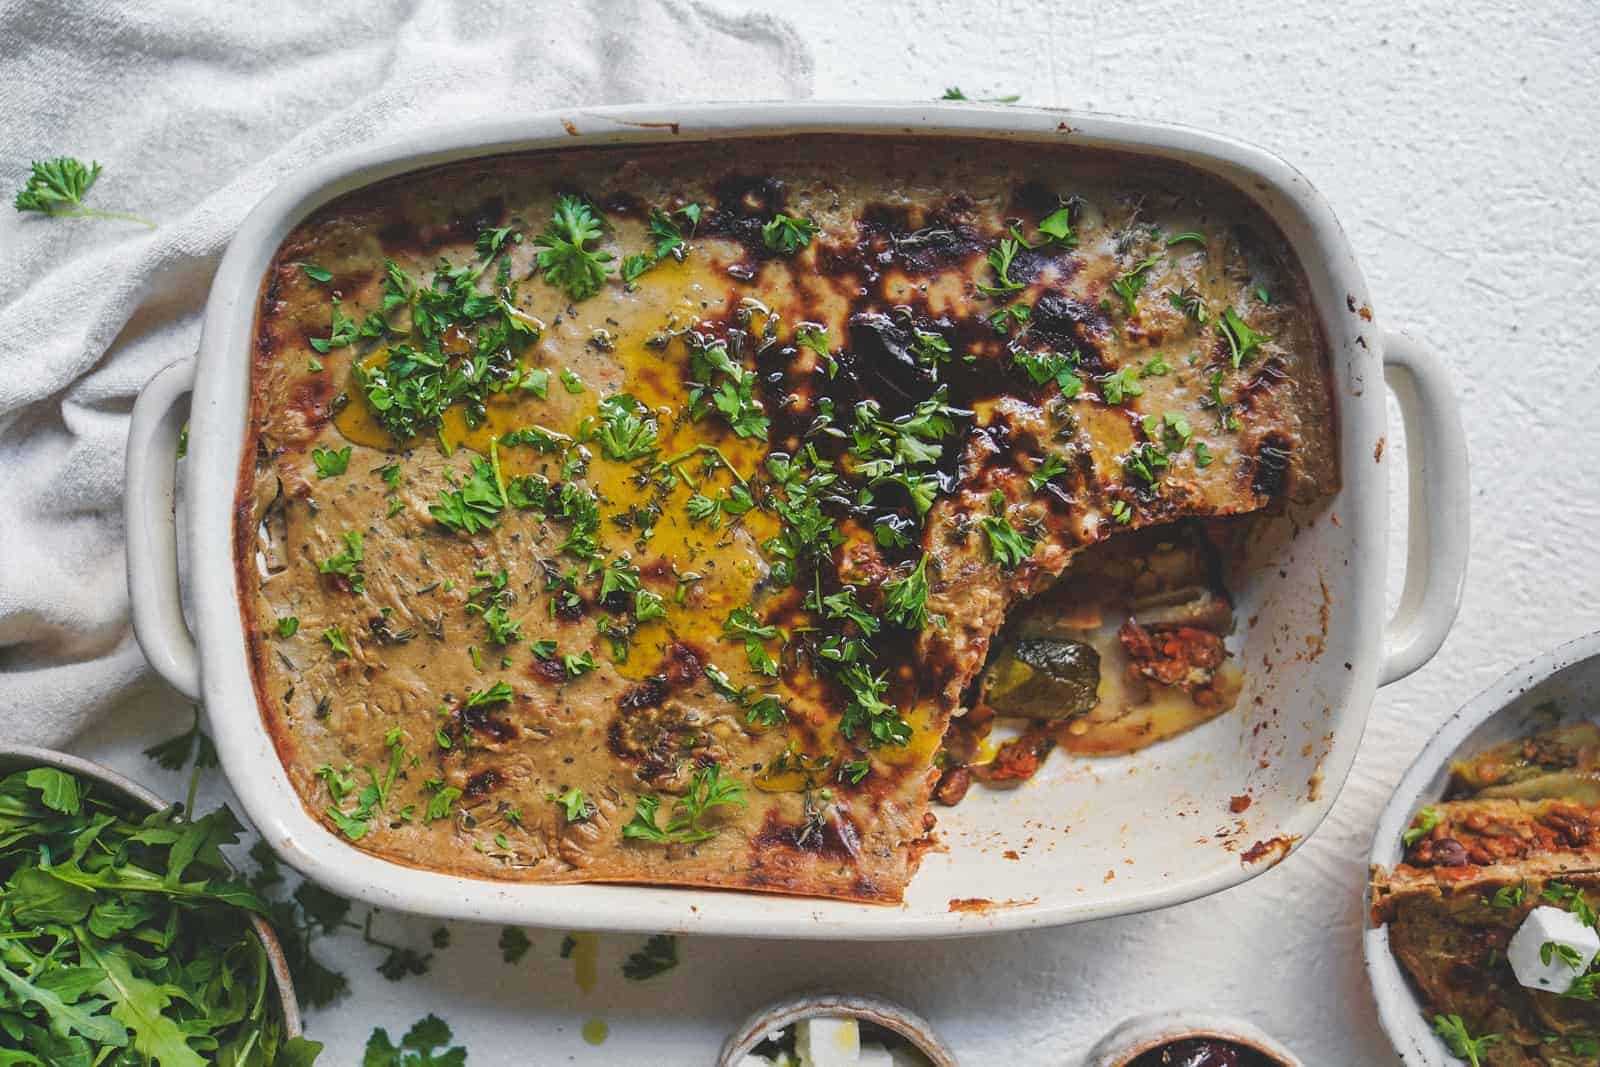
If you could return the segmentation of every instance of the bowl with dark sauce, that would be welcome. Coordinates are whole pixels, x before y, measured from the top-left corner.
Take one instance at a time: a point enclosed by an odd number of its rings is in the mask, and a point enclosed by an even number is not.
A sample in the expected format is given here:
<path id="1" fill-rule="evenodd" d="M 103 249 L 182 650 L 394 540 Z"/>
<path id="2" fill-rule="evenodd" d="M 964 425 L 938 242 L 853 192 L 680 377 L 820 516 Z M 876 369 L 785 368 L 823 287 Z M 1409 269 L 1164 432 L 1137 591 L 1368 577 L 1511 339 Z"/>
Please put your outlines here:
<path id="1" fill-rule="evenodd" d="M 1252 1024 L 1241 1020 L 1195 1012 L 1174 1011 L 1138 1016 L 1119 1025 L 1097 1043 L 1086 1060 L 1086 1067 L 1303 1067 L 1301 1059 Z"/>

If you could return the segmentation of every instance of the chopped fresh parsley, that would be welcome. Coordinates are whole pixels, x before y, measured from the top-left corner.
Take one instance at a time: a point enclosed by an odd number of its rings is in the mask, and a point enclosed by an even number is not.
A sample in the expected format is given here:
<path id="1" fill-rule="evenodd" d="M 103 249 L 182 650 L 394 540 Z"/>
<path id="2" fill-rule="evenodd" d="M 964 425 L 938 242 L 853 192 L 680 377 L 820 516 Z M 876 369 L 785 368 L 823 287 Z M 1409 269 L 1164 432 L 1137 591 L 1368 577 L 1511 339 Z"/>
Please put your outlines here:
<path id="1" fill-rule="evenodd" d="M 765 409 L 755 395 L 757 375 L 730 358 L 725 345 L 719 343 L 692 351 L 690 367 L 692 378 L 689 403 L 692 418 L 698 420 L 714 409 L 720 413 L 737 436 L 766 441 L 769 425 Z"/>
<path id="2" fill-rule="evenodd" d="M 1256 349 L 1263 344 L 1272 340 L 1269 336 L 1257 332 L 1250 328 L 1232 307 L 1224 309 L 1218 321 L 1218 325 L 1229 346 L 1231 364 L 1236 369 L 1251 358 Z"/>
<path id="3" fill-rule="evenodd" d="M 277 618 L 277 631 L 280 638 L 288 638 L 294 636 L 300 625 L 300 621 L 297 616 L 290 615 Z"/>
<path id="4" fill-rule="evenodd" d="M 1005 570 L 1013 570 L 1031 557 L 1038 542 L 1015 529 L 1005 516 L 1005 497 L 997 490 L 989 498 L 990 515 L 981 516 L 980 525 L 988 540 L 991 558 Z"/>
<path id="5" fill-rule="evenodd" d="M 429 1014 L 410 1028 L 398 1046 L 394 1045 L 383 1027 L 374 1029 L 365 1047 L 360 1067 L 465 1067 L 467 1053 L 463 1046 L 448 1047 L 452 1038 L 452 1032 L 448 1025 L 435 1015 Z"/>
<path id="6" fill-rule="evenodd" d="M 536 261 L 546 281 L 561 290 L 572 300 L 584 300 L 596 294 L 612 270 L 612 255 L 605 250 L 592 247 L 602 238 L 604 223 L 585 199 L 571 195 L 563 195 L 558 198 L 550 225 L 533 241 L 538 249 Z"/>
<path id="7" fill-rule="evenodd" d="M 1037 229 L 1051 239 L 1065 247 L 1076 247 L 1077 239 L 1071 217 L 1071 209 L 1065 205 L 1038 221 Z"/>
<path id="8" fill-rule="evenodd" d="M 522 929 L 515 927 L 504 927 L 499 936 L 498 944 L 504 963 L 515 964 L 523 959 L 531 947 L 531 941 Z"/>
<path id="9" fill-rule="evenodd" d="M 1010 269 L 1022 245 L 1016 238 L 1006 237 L 1001 240 L 998 245 L 990 250 L 986 257 L 987 262 L 993 272 L 994 280 L 993 284 L 978 283 L 977 288 L 980 293 L 990 296 L 1002 295 L 1024 289 L 1023 284 L 1010 278 Z"/>
<path id="10" fill-rule="evenodd" d="M 341 626 L 336 624 L 324 629 L 323 638 L 329 645 L 334 655 L 350 657 L 352 652 Z"/>
<path id="11" fill-rule="evenodd" d="M 574 788 L 560 794 L 546 793 L 546 799 L 562 805 L 565 817 L 568 822 L 582 821 L 590 818 L 594 810 L 587 801 L 581 789 Z"/>
<path id="12" fill-rule="evenodd" d="M 642 949 L 631 954 L 622 966 L 622 974 L 629 980 L 642 981 L 665 973 L 678 965 L 677 943 L 675 935 L 659 934 L 649 937 Z"/>
<path id="13" fill-rule="evenodd" d="M 311 454 L 318 478 L 327 478 L 344 474 L 347 470 L 352 452 L 351 445 L 338 450 L 325 449 L 320 447 L 314 447 Z"/>
<path id="14" fill-rule="evenodd" d="M 1419 810 L 1414 820 L 1414 825 L 1407 829 L 1402 835 L 1402 842 L 1408 848 L 1415 844 L 1434 829 L 1439 824 L 1442 816 L 1438 809 L 1430 806 Z"/>
<path id="15" fill-rule="evenodd" d="M 1009 104 L 1015 103 L 1021 99 L 1020 94 L 1014 94 L 985 98 L 971 98 L 965 95 L 959 87 L 947 87 L 940 99 L 950 101 L 979 102 Z"/>
<path id="16" fill-rule="evenodd" d="M 1191 288 L 1187 287 L 1167 294 L 1170 305 L 1198 324 L 1205 325 L 1210 319 L 1210 314 L 1200 294 Z"/>
<path id="17" fill-rule="evenodd" d="M 1161 254 L 1154 254 L 1141 261 L 1130 269 L 1111 282 L 1111 289 L 1122 299 L 1125 313 L 1130 317 L 1136 313 L 1136 298 L 1143 288 L 1149 271 L 1161 261 Z"/>
<path id="18" fill-rule="evenodd" d="M 514 692 L 508 683 L 500 681 L 481 691 L 469 691 L 466 695 L 464 705 L 467 709 L 471 709 L 501 703 L 509 702 L 514 696 Z"/>
<path id="19" fill-rule="evenodd" d="M 1061 390 L 1064 397 L 1070 400 L 1083 390 L 1084 383 L 1076 372 L 1080 359 L 1077 352 L 1062 354 L 1046 351 L 1036 353 L 1018 349 L 1012 356 L 1014 365 L 1023 370 L 1035 385 L 1045 385 L 1053 381 Z"/>
<path id="20" fill-rule="evenodd" d="M 1034 492 L 1039 492 L 1052 480 L 1069 469 L 1061 457 L 1053 453 L 1046 456 L 1040 466 L 1029 475 L 1029 483 Z"/>
<path id="21" fill-rule="evenodd" d="M 883 584 L 885 618 L 890 622 L 910 630 L 921 630 L 928 621 L 926 602 L 929 590 L 926 574 L 928 555 L 923 555 L 913 569 L 904 576 L 889 580 Z"/>
<path id="22" fill-rule="evenodd" d="M 443 492 L 437 503 L 429 506 L 429 514 L 442 525 L 452 530 L 473 535 L 497 526 L 498 516 L 505 506 L 506 494 L 502 487 L 496 462 L 485 461 L 482 457 L 472 456 L 470 477 L 460 487 Z M 452 485 L 456 484 L 453 476 L 447 473 L 446 478 Z"/>
<path id="23" fill-rule="evenodd" d="M 566 676 L 570 679 L 578 678 L 597 669 L 598 665 L 594 659 L 591 651 L 586 649 L 580 654 L 566 654 L 562 659 Z"/>
<path id="24" fill-rule="evenodd" d="M 600 444 L 602 453 L 609 459 L 620 462 L 629 462 L 656 453 L 658 446 L 658 423 L 648 408 L 628 394 L 622 393 L 606 397 L 599 404 L 599 424 L 594 435 Z"/>
<path id="25" fill-rule="evenodd" d="M 715 808 L 727 806 L 743 807 L 746 803 L 743 784 L 736 780 L 722 778 L 720 765 L 713 764 L 695 773 L 688 793 L 677 801 L 672 816 L 664 827 L 658 825 L 659 798 L 651 794 L 640 795 L 636 800 L 634 818 L 622 828 L 622 838 L 665 843 L 694 843 L 715 837 L 717 831 L 704 826 L 702 820 Z"/>
<path id="26" fill-rule="evenodd" d="M 874 748 L 886 744 L 905 746 L 911 738 L 911 728 L 896 706 L 883 699 L 888 687 L 886 673 L 873 673 L 864 662 L 847 663 L 836 675 L 851 697 L 840 720 L 840 732 L 848 740 L 854 740 L 858 732 L 865 731 L 868 745 Z"/>
<path id="27" fill-rule="evenodd" d="M 364 555 L 362 534 L 357 530 L 349 530 L 342 535 L 346 545 L 345 549 L 329 558 L 319 561 L 318 566 L 321 573 L 341 576 L 347 581 L 351 589 L 356 592 L 364 591 L 364 573 L 362 569 Z"/>
<path id="28" fill-rule="evenodd" d="M 1097 380 L 1105 403 L 1116 405 L 1123 404 L 1127 398 L 1142 396 L 1144 389 L 1137 379 L 1139 373 L 1131 366 L 1125 366 L 1110 374 Z"/>
<path id="29" fill-rule="evenodd" d="M 331 281 L 333 277 L 332 272 L 312 264 L 303 262 L 297 264 L 305 275 L 313 281 L 321 284 L 325 284 Z"/>
<path id="30" fill-rule="evenodd" d="M 722 628 L 724 639 L 743 641 L 750 667 L 765 675 L 774 676 L 778 675 L 778 663 L 765 646 L 765 642 L 778 638 L 780 634 L 776 626 L 764 624 L 749 607 L 737 607 L 724 621 Z"/>
<path id="31" fill-rule="evenodd" d="M 808 246 L 818 231 L 817 225 L 808 218 L 799 218 L 779 213 L 761 228 L 763 243 L 770 251 L 783 255 L 791 255 Z"/>

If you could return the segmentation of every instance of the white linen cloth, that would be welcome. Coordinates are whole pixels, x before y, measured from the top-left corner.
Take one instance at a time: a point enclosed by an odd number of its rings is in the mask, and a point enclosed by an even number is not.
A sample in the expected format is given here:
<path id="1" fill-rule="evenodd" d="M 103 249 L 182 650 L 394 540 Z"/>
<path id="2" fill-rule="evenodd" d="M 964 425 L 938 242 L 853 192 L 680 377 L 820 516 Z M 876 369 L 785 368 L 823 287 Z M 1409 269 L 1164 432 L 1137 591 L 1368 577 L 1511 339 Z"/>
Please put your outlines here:
<path id="1" fill-rule="evenodd" d="M 218 257 L 243 216 L 284 176 L 312 161 L 433 125 L 512 115 L 573 104 L 806 96 L 813 80 L 810 53 L 783 21 L 767 15 L 730 15 L 700 0 L 561 0 L 554 2 L 415 0 L 241 4 L 201 0 L 124 3 L 0 0 L 0 264 L 0 741 L 63 744 L 143 685 L 149 673 L 130 630 L 122 538 L 124 445 L 133 398 L 155 371 L 195 350 L 204 298 Z M 8 199 L 27 177 L 29 162 L 59 155 L 100 161 L 106 168 L 86 202 L 154 218 L 157 231 L 116 221 L 48 218 L 12 212 Z M 145 694 L 175 705 L 171 691 L 151 684 Z"/>

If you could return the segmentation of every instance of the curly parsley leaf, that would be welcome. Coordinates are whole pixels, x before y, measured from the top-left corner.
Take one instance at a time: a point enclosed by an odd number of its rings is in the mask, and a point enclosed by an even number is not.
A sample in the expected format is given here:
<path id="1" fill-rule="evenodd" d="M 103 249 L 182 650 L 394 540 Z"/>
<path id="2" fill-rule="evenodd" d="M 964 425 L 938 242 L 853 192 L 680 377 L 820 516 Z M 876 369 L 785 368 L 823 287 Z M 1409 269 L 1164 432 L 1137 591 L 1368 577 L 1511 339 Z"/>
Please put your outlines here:
<path id="1" fill-rule="evenodd" d="M 103 171 L 98 161 L 87 164 L 73 157 L 57 157 L 50 160 L 32 162 L 30 175 L 20 190 L 15 194 L 14 207 L 19 212 L 31 212 L 60 217 L 94 217 L 134 222 L 155 230 L 154 221 L 133 214 L 89 208 L 82 201 Z"/>
<path id="2" fill-rule="evenodd" d="M 582 198 L 568 194 L 558 198 L 550 225 L 533 241 L 538 248 L 536 261 L 547 282 L 563 290 L 571 300 L 584 300 L 596 294 L 612 270 L 613 256 L 607 251 L 593 247 L 603 236 L 604 224 L 590 204 Z"/>
<path id="3" fill-rule="evenodd" d="M 411 1027 L 398 1046 L 394 1045 L 383 1027 L 374 1029 L 365 1048 L 360 1067 L 464 1067 L 468 1055 L 462 1046 L 448 1047 L 453 1035 L 448 1025 L 436 1015 L 430 1014 Z"/>
<path id="4" fill-rule="evenodd" d="M 791 255 L 808 246 L 819 231 L 818 227 L 810 218 L 801 218 L 779 213 L 761 228 L 763 243 L 770 251 L 783 255 Z"/>
<path id="5" fill-rule="evenodd" d="M 1005 498 L 997 491 L 989 497 L 990 514 L 980 517 L 981 527 L 988 540 L 991 558 L 1005 570 L 1013 570 L 1031 557 L 1039 542 L 1014 528 L 1005 516 Z"/>

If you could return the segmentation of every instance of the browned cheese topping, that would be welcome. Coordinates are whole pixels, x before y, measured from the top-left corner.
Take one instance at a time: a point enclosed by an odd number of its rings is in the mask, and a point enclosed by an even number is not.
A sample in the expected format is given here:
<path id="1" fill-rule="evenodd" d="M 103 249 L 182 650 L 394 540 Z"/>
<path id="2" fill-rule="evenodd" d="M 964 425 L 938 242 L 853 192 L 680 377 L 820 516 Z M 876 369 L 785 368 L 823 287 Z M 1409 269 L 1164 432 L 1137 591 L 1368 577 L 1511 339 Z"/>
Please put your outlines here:
<path id="1" fill-rule="evenodd" d="M 1240 193 L 1190 170 L 1067 148 L 961 140 L 798 138 L 671 147 L 579 150 L 481 160 L 394 178 L 323 206 L 286 239 L 263 285 L 253 363 L 251 441 L 237 509 L 237 561 L 259 700 L 291 778 L 310 811 L 360 848 L 415 866 L 507 879 L 673 883 L 898 901 L 934 825 L 929 799 L 943 772 L 1002 778 L 976 724 L 1002 714 L 1056 719 L 1030 749 L 1034 766 L 1055 741 L 1082 752 L 1128 751 L 1227 709 L 1240 685 L 1224 644 L 1232 608 L 1210 574 L 1215 539 L 1185 525 L 1331 493 L 1338 477 L 1326 354 L 1302 275 L 1273 223 Z M 1035 612 L 1007 677 L 977 682 L 1020 604 Z M 1082 649 L 1062 644 L 1061 611 L 1088 606 L 1094 592 Z M 1102 541 L 1078 586 L 1055 581 L 1081 551 Z M 948 803 L 967 788 L 963 776 L 940 789 Z"/>

